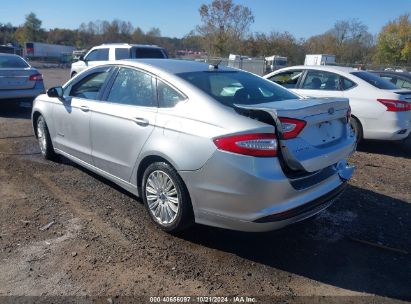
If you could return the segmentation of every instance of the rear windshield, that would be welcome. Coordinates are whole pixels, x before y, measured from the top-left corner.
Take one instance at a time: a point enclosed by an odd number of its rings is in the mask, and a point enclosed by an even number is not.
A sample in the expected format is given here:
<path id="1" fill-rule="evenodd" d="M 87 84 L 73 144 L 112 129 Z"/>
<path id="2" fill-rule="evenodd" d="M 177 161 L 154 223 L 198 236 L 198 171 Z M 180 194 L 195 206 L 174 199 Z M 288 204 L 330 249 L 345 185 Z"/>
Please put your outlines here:
<path id="1" fill-rule="evenodd" d="M 0 68 L 28 68 L 29 66 L 23 59 L 17 56 L 1 55 L 0 56 Z"/>
<path id="2" fill-rule="evenodd" d="M 300 97 L 294 94 L 278 85 L 254 75 L 239 71 L 203 71 L 199 72 L 181 73 L 177 75 L 195 86 L 223 104 L 231 107 L 235 104 L 251 105 L 269 102 L 292 99 L 300 99 Z"/>
<path id="3" fill-rule="evenodd" d="M 162 49 L 156 48 L 135 48 L 134 50 L 135 54 L 135 58 L 166 58 L 166 56 Z"/>
<path id="4" fill-rule="evenodd" d="M 360 72 L 352 72 L 350 73 L 358 77 L 372 85 L 380 89 L 390 90 L 397 89 L 397 87 L 393 84 L 387 80 L 382 78 L 381 77 L 371 73 L 363 71 L 358 71 Z"/>

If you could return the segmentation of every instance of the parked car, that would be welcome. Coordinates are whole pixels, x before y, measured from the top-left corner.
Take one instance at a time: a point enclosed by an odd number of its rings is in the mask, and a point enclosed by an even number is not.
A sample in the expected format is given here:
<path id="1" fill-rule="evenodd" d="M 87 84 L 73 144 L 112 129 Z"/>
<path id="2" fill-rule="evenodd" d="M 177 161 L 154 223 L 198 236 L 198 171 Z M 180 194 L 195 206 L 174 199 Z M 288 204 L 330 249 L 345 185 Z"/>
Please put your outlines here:
<path id="1" fill-rule="evenodd" d="M 356 70 L 352 68 L 333 66 L 295 66 L 279 70 L 264 76 L 265 78 L 282 85 L 294 92 L 307 97 L 344 97 L 349 98 L 352 111 L 351 123 L 359 141 L 363 139 L 400 140 L 407 138 L 411 131 L 411 91 L 399 89 L 390 82 L 369 72 Z"/>
<path id="2" fill-rule="evenodd" d="M 142 58 L 161 58 L 163 59 L 168 58 L 168 54 L 164 48 L 154 45 L 130 44 L 125 44 L 117 43 L 115 44 L 102 44 L 102 45 L 93 47 L 85 56 L 80 56 L 78 61 L 72 63 L 70 75 L 72 77 L 86 69 L 100 64 L 105 61 L 109 61 Z"/>
<path id="3" fill-rule="evenodd" d="M 373 71 L 371 72 L 389 81 L 395 85 L 398 88 L 411 90 L 411 73 L 407 72 L 384 71 L 383 71 Z"/>
<path id="4" fill-rule="evenodd" d="M 32 115 L 33 126 L 43 156 L 49 160 L 60 154 L 116 183 L 125 189 L 142 198 L 153 221 L 166 231 L 177 231 L 194 222 L 214 226 L 246 231 L 264 231 L 279 228 L 311 216 L 328 207 L 342 192 L 353 171 L 346 160 L 355 148 L 355 136 L 348 124 L 350 111 L 347 99 L 303 99 L 278 85 L 250 73 L 226 67 L 211 66 L 193 61 L 145 59 L 119 61 L 92 68 L 71 79 L 62 87 L 53 87 L 35 100 Z"/>
<path id="5" fill-rule="evenodd" d="M 0 100 L 26 101 L 27 100 L 32 101 L 36 96 L 45 92 L 45 89 L 42 76 L 38 71 L 38 70 L 32 67 L 20 56 L 12 54 L 0 53 Z"/>

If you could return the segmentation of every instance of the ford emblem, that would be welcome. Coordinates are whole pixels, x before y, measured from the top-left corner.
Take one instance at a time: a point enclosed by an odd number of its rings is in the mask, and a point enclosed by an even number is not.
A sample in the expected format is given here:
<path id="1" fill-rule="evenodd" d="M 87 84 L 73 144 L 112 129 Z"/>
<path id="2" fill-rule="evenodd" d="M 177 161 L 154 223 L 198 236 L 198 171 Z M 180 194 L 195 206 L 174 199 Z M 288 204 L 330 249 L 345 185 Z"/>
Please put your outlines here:
<path id="1" fill-rule="evenodd" d="M 328 109 L 328 113 L 331 115 L 334 114 L 335 110 L 333 107 Z"/>

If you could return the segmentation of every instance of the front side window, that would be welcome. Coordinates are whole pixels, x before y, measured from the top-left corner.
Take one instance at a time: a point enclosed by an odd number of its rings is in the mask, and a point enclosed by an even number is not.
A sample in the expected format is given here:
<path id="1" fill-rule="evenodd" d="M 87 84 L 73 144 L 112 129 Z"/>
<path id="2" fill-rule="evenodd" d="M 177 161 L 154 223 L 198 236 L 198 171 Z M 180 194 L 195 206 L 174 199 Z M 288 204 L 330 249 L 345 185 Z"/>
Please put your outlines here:
<path id="1" fill-rule="evenodd" d="M 181 73 L 177 75 L 206 93 L 221 103 L 232 108 L 234 104 L 238 104 L 251 105 L 269 102 L 292 99 L 300 99 L 300 97 L 285 89 L 278 85 L 251 74 L 239 71 L 202 71 L 196 72 Z"/>
<path id="2" fill-rule="evenodd" d="M 397 88 L 401 88 L 410 89 L 411 87 L 411 80 L 409 81 L 408 81 L 404 79 L 398 78 L 394 76 L 386 75 L 381 75 L 382 78 L 394 84 Z"/>
<path id="3" fill-rule="evenodd" d="M 1 55 L 0 58 L 0 68 L 28 68 L 29 66 L 23 59 L 17 56 L 11 55 Z"/>
<path id="4" fill-rule="evenodd" d="M 407 81 L 409 80 L 401 79 L 397 79 L 396 86 L 399 88 L 407 89 L 411 89 L 411 80 Z"/>
<path id="5" fill-rule="evenodd" d="M 183 95 L 171 87 L 160 80 L 158 80 L 157 85 L 157 92 L 158 96 L 159 106 L 165 108 L 169 108 L 173 107 L 178 103 L 186 99 Z"/>
<path id="6" fill-rule="evenodd" d="M 128 48 L 116 48 L 115 51 L 115 56 L 116 60 L 129 59 L 130 57 L 130 53 Z"/>
<path id="7" fill-rule="evenodd" d="M 283 86 L 290 89 L 295 88 L 299 80 L 302 75 L 302 70 L 293 70 L 291 71 L 283 72 L 273 76 L 269 79 L 274 82 Z"/>
<path id="8" fill-rule="evenodd" d="M 340 90 L 339 79 L 340 76 L 336 74 L 324 71 L 310 70 L 307 74 L 302 85 L 302 89 L 316 90 L 320 90 L 335 91 Z"/>
<path id="9" fill-rule="evenodd" d="M 87 55 L 85 59 L 88 61 L 107 61 L 109 58 L 109 49 L 107 48 L 103 48 L 105 49 L 96 49 L 91 52 Z"/>
<path id="10" fill-rule="evenodd" d="M 389 90 L 393 90 L 398 88 L 392 83 L 391 82 L 376 75 L 365 71 L 359 71 L 357 72 L 351 72 L 352 75 L 354 75 L 370 84 L 375 87 L 380 89 Z"/>
<path id="11" fill-rule="evenodd" d="M 103 86 L 103 85 L 109 74 L 109 68 L 105 71 L 101 71 L 93 73 L 80 80 L 79 82 L 69 85 L 64 91 L 70 90 L 69 96 L 87 99 L 91 99 L 96 100 Z"/>
<path id="12" fill-rule="evenodd" d="M 157 107 L 156 92 L 153 80 L 151 76 L 143 72 L 129 68 L 120 68 L 109 94 L 107 98 L 107 101 L 120 104 L 150 107 Z"/>

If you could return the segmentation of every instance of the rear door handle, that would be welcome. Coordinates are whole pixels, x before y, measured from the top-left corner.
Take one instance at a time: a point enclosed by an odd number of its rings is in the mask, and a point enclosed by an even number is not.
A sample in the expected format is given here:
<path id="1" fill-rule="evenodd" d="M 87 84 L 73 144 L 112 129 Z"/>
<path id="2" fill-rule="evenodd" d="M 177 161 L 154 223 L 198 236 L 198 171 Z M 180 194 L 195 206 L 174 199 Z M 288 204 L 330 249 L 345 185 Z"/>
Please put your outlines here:
<path id="1" fill-rule="evenodd" d="M 88 112 L 90 110 L 88 106 L 86 106 L 82 105 L 81 107 L 80 105 L 80 109 L 84 112 Z"/>
<path id="2" fill-rule="evenodd" d="M 147 126 L 149 125 L 149 121 L 147 119 L 139 117 L 135 117 L 131 119 L 133 120 L 131 121 L 133 121 L 137 124 L 141 126 Z"/>

